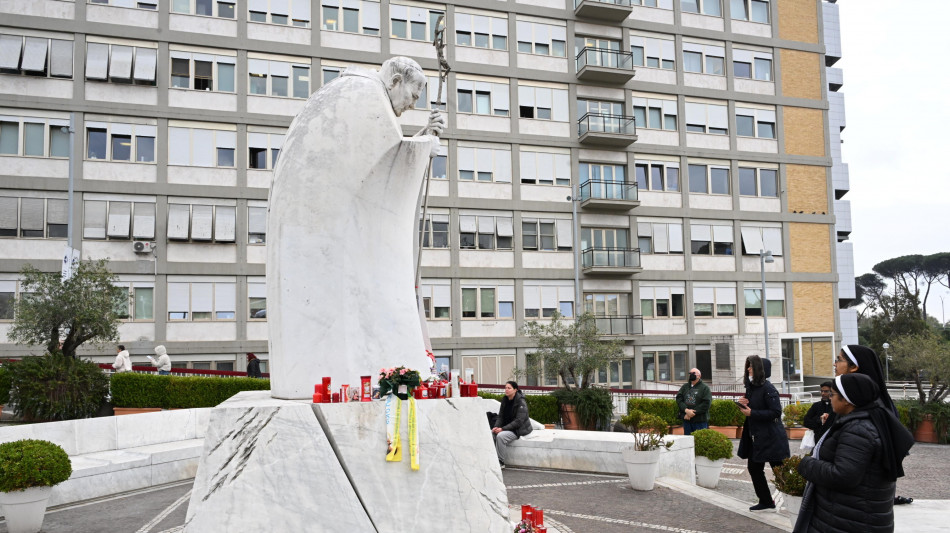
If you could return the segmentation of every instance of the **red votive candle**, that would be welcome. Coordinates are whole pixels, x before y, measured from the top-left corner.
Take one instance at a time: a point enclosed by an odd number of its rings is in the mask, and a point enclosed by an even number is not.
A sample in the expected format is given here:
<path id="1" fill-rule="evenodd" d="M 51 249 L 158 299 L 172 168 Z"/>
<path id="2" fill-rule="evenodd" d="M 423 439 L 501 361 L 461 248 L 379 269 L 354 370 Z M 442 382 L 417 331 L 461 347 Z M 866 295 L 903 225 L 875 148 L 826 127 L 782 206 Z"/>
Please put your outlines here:
<path id="1" fill-rule="evenodd" d="M 339 393 L 332 393 L 331 402 L 332 403 L 339 403 L 340 401 L 340 397 Z"/>
<path id="2" fill-rule="evenodd" d="M 525 513 L 524 520 L 526 520 L 529 524 L 534 525 L 534 513 L 531 511 L 527 511 L 529 512 Z"/>
<path id="3" fill-rule="evenodd" d="M 323 403 L 323 394 L 318 391 L 314 393 L 313 398 L 313 403 Z"/>
<path id="4" fill-rule="evenodd" d="M 372 392 L 371 383 L 371 376 L 361 376 L 361 392 L 360 401 L 365 402 L 371 401 Z"/>
<path id="5" fill-rule="evenodd" d="M 323 388 L 322 392 L 324 396 L 324 403 L 330 403 L 331 399 L 332 391 L 330 387 L 331 385 L 331 377 L 323 377 L 322 380 Z"/>
<path id="6" fill-rule="evenodd" d="M 535 525 L 540 526 L 542 526 L 544 521 L 543 514 L 543 510 L 538 508 L 534 508 L 533 510 L 535 518 Z"/>
<path id="7" fill-rule="evenodd" d="M 526 520 L 526 514 L 531 512 L 531 506 L 527 504 L 523 504 L 521 508 L 521 520 Z"/>

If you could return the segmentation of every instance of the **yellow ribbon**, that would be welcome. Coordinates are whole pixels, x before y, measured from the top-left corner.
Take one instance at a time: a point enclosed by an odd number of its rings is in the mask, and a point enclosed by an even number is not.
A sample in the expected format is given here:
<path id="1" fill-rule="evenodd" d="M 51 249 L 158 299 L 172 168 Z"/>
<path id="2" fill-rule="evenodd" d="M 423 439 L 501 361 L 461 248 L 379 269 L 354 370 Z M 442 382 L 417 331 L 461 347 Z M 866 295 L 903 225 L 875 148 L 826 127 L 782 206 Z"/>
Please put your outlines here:
<path id="1" fill-rule="evenodd" d="M 409 430 L 409 441 L 411 464 L 411 469 L 415 471 L 419 470 L 419 457 L 418 434 L 416 411 L 416 403 L 414 397 L 410 396 L 409 399 L 409 416 L 408 420 Z"/>
<path id="2" fill-rule="evenodd" d="M 389 449 L 386 458 L 387 462 L 399 462 L 402 458 L 402 449 L 400 433 L 401 401 L 393 395 L 390 395 L 386 402 L 395 401 L 395 421 L 394 428 L 388 436 L 390 440 L 389 445 Z"/>

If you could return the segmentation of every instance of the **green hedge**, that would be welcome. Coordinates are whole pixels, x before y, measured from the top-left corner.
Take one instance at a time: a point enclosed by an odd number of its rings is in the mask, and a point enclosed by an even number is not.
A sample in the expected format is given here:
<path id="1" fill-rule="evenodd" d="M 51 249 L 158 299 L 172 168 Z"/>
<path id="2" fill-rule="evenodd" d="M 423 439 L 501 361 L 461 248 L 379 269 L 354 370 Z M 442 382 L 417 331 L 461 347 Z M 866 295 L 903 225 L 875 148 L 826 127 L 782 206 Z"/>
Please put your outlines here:
<path id="1" fill-rule="evenodd" d="M 674 399 L 659 399 L 634 397 L 628 400 L 628 412 L 639 411 L 659 417 L 670 426 L 681 425 L 682 421 L 678 416 L 679 411 L 677 403 Z"/>
<path id="2" fill-rule="evenodd" d="M 169 408 L 195 408 L 216 406 L 241 391 L 260 390 L 270 390 L 269 380 L 239 377 L 191 377 L 130 373 L 121 373 L 112 375 L 111 389 L 113 405 L 117 407 L 144 408 L 152 407 Z"/>
<path id="3" fill-rule="evenodd" d="M 66 356 L 58 352 L 41 356 L 31 356 L 4 365 L 10 380 L 9 402 L 14 404 L 16 415 L 32 421 L 56 421 L 86 418 L 93 416 L 105 401 L 108 391 L 108 379 L 96 363 L 86 360 Z"/>
<path id="4" fill-rule="evenodd" d="M 0 406 L 9 403 L 9 395 L 12 384 L 12 380 L 8 368 L 4 366 L 0 366 Z"/>
<path id="5" fill-rule="evenodd" d="M 804 426 L 804 418 L 811 406 L 811 404 L 805 404 L 799 403 L 797 404 L 789 404 L 783 408 L 783 422 L 786 427 L 800 426 Z"/>
<path id="6" fill-rule="evenodd" d="M 744 417 L 736 404 L 733 400 L 713 399 L 709 411 L 709 426 L 736 426 L 743 425 L 744 421 Z"/>
<path id="7" fill-rule="evenodd" d="M 559 420 L 559 406 L 556 398 L 550 395 L 525 395 L 530 417 L 541 424 L 556 424 Z M 483 398 L 500 401 L 505 396 L 501 394 L 493 394 L 479 391 L 478 395 Z"/>

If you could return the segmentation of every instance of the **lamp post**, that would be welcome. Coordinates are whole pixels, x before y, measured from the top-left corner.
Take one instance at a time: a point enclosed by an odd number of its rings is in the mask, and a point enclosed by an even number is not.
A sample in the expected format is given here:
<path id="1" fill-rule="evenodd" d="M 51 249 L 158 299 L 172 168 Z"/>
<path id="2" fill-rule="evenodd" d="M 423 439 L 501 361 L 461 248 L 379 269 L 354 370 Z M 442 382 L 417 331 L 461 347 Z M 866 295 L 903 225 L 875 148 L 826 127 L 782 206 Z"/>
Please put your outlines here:
<path id="1" fill-rule="evenodd" d="M 774 263 L 774 259 L 770 250 L 764 250 L 760 249 L 759 255 L 760 259 L 761 287 L 761 309 L 764 327 L 765 345 L 765 353 L 766 359 L 770 359 L 769 331 L 768 329 L 767 306 L 765 268 L 765 263 Z M 785 376 L 787 373 L 785 368 L 783 368 L 783 392 L 787 392 L 785 383 L 787 381 Z"/>
<path id="2" fill-rule="evenodd" d="M 885 351 L 885 366 L 886 370 L 885 385 L 889 382 L 889 362 L 890 358 L 888 354 L 888 350 L 890 347 L 889 343 L 885 342 L 882 346 Z"/>
<path id="3" fill-rule="evenodd" d="M 574 267 L 575 295 L 575 307 L 574 314 L 576 318 L 583 303 L 581 297 L 581 289 L 579 281 L 579 276 L 580 268 L 579 264 L 580 260 L 579 237 L 579 221 L 577 211 L 577 205 L 580 200 L 578 192 L 579 186 L 576 182 L 572 188 L 572 195 L 565 198 L 572 203 L 573 229 Z"/>

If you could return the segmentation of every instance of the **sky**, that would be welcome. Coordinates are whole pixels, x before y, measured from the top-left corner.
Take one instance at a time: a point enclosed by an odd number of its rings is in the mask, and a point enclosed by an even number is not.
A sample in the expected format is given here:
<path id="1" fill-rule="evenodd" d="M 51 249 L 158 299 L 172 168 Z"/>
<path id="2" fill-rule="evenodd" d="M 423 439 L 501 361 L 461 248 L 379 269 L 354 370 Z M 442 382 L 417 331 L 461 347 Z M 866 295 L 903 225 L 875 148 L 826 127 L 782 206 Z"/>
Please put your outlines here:
<path id="1" fill-rule="evenodd" d="M 911 254 L 927 254 L 950 251 L 950 165 L 940 163 L 940 155 L 950 151 L 950 75 L 947 70 L 950 47 L 950 3 L 943 0 L 918 0 L 899 2 L 892 0 L 838 0 L 842 39 L 842 57 L 834 66 L 843 69 L 844 84 L 840 90 L 845 96 L 846 127 L 842 134 L 842 158 L 849 166 L 851 190 L 842 198 L 851 201 L 855 275 L 871 272 L 873 265 L 888 258 Z M 932 294 L 928 302 L 928 313 L 942 319 L 938 294 Z M 943 288 L 944 312 L 950 312 L 950 292 Z"/>

